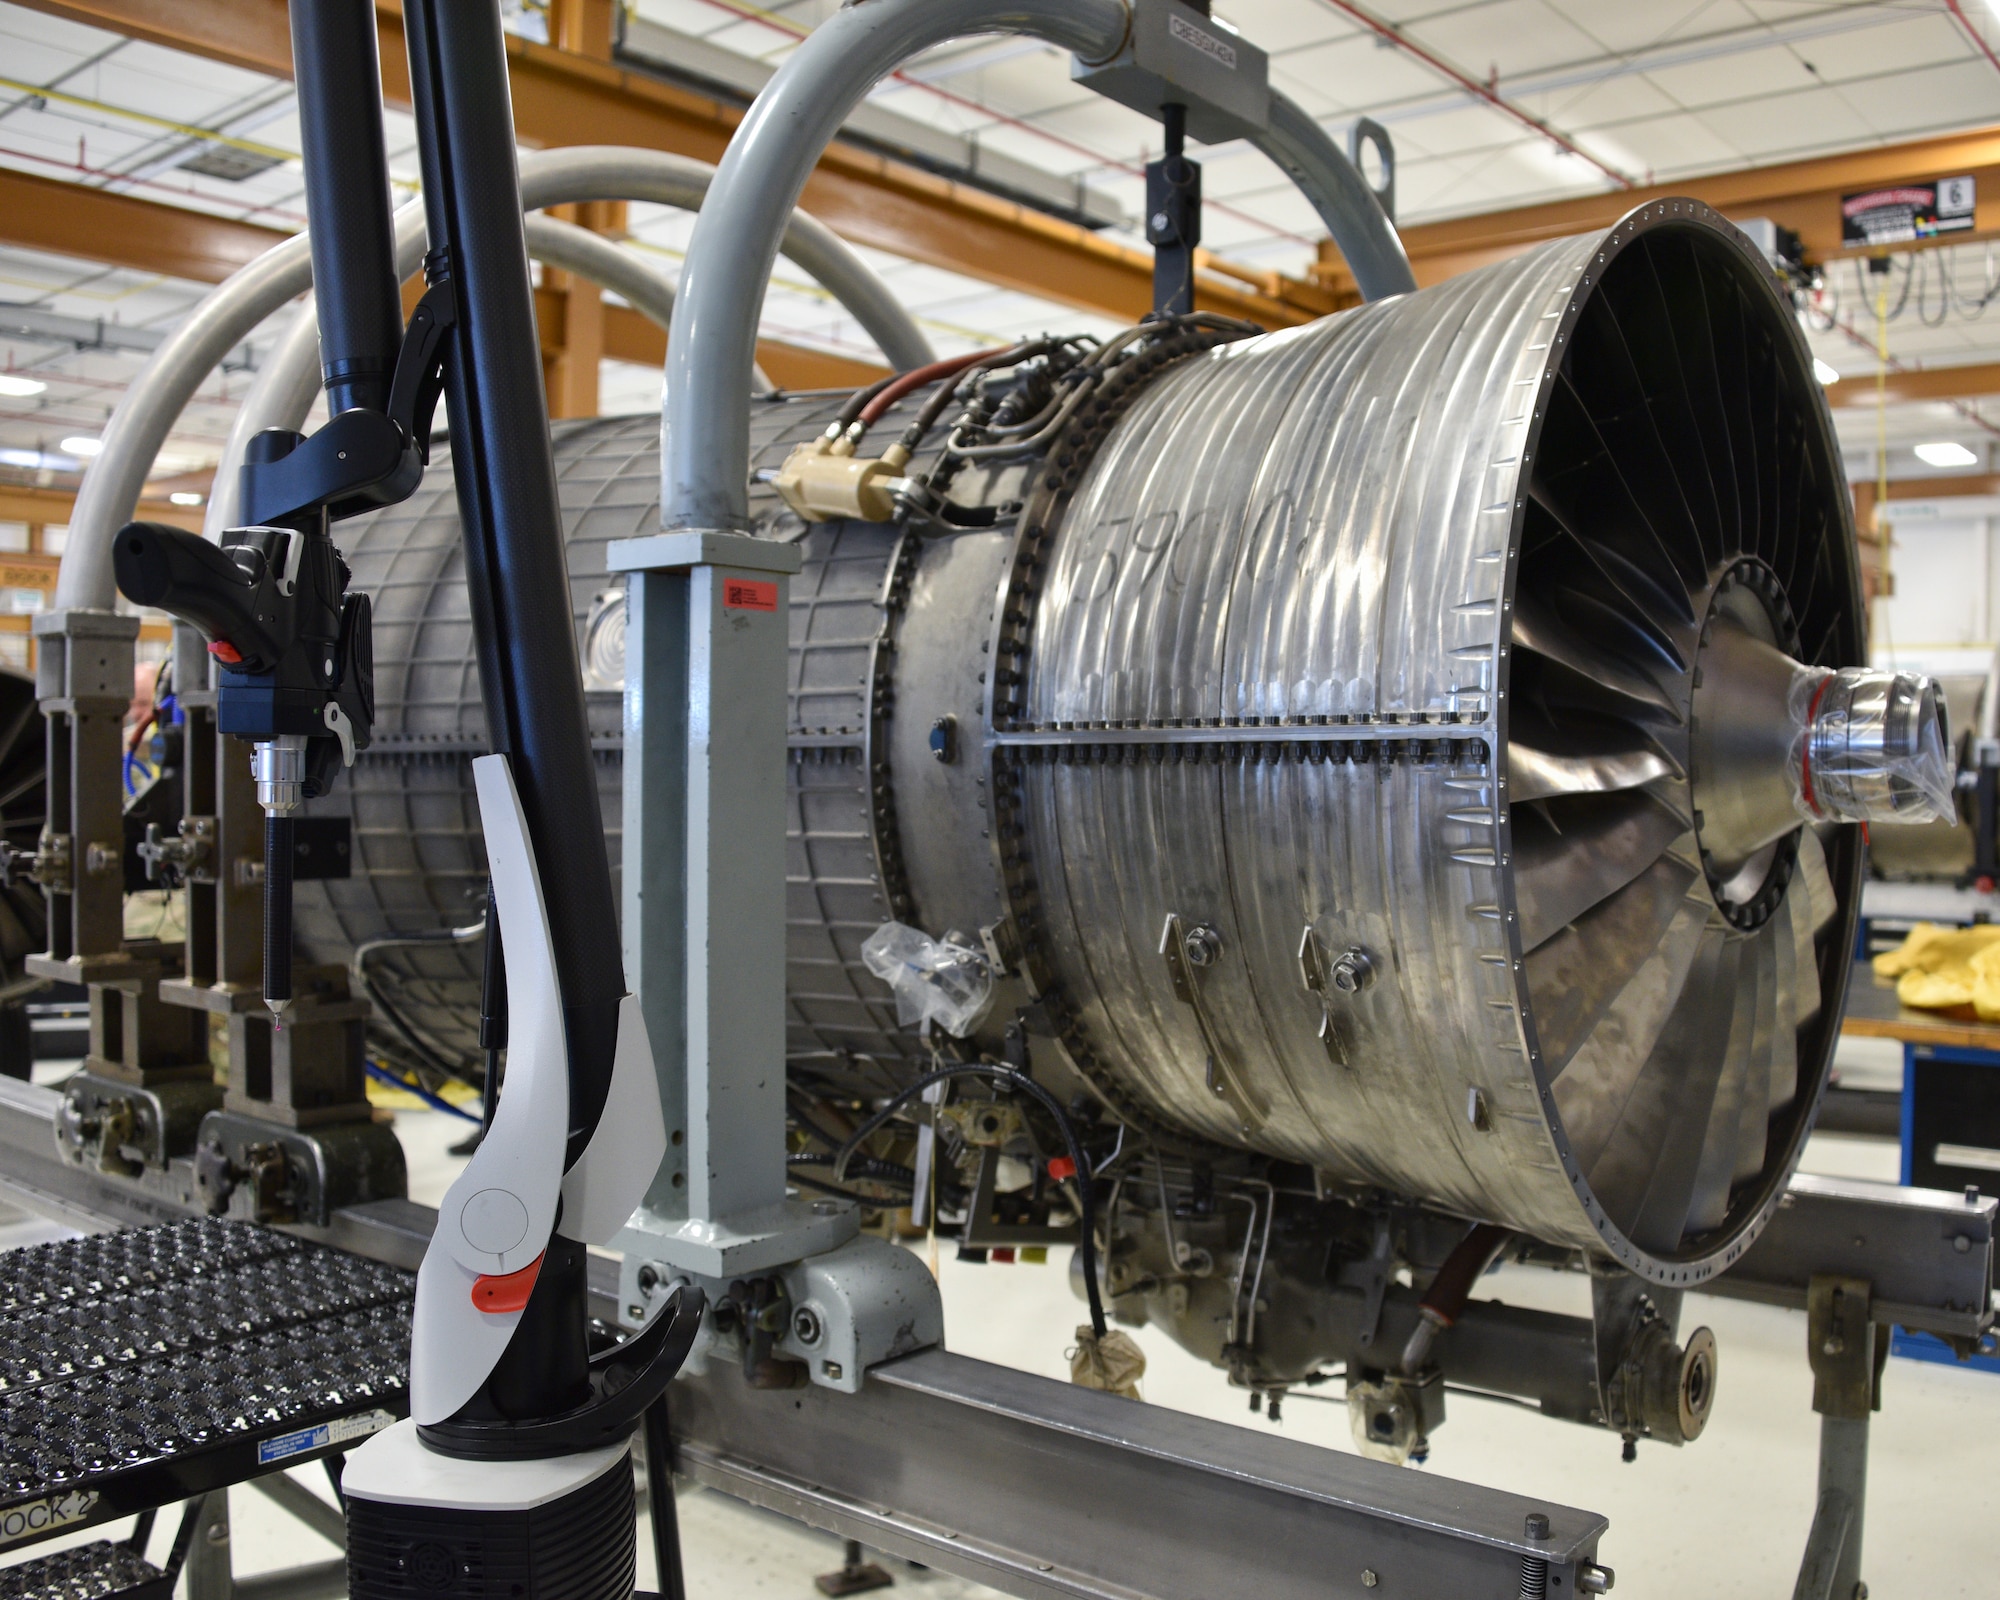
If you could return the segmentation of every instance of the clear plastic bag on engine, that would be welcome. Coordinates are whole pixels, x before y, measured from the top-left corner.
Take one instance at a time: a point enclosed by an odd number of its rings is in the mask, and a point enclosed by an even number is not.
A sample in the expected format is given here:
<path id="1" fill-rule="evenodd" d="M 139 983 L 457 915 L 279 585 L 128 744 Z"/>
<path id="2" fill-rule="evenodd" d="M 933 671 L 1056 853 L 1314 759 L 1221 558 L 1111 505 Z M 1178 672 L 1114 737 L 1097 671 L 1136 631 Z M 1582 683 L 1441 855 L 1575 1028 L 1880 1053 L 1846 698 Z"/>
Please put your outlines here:
<path id="1" fill-rule="evenodd" d="M 870 971 L 885 981 L 896 995 L 898 1022 L 907 1028 L 928 1021 L 955 1037 L 967 1036 L 991 1003 L 993 983 L 990 965 L 984 954 L 960 944 L 934 939 L 915 928 L 894 921 L 882 924 L 862 945 L 861 954 Z"/>

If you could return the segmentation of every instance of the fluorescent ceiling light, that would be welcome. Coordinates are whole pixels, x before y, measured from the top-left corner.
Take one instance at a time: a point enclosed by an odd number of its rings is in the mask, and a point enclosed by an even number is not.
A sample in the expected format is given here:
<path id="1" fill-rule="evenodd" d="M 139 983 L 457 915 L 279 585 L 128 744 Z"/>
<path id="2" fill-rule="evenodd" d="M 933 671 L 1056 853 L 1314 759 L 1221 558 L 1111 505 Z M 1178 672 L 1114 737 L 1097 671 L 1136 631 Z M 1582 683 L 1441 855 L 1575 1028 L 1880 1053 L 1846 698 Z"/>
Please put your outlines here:
<path id="1" fill-rule="evenodd" d="M 204 503 L 204 495 L 194 492 L 174 492 L 168 497 L 173 505 L 192 507 L 199 506 Z"/>
<path id="2" fill-rule="evenodd" d="M 1959 443 L 1946 441 L 1921 444 L 1915 447 L 1915 452 L 1919 459 L 1928 465 L 1941 468 L 1970 466 L 1976 464 L 1978 459 L 1974 453 Z"/>
<path id="3" fill-rule="evenodd" d="M 1830 385 L 1840 380 L 1841 374 L 1833 367 L 1822 359 L 1815 357 L 1813 364 L 1815 376 L 1822 385 Z M 1995 0 L 1995 4 L 2000 4 L 2000 0 Z"/>
<path id="4" fill-rule="evenodd" d="M 17 397 L 28 397 L 44 392 L 48 386 L 45 382 L 16 374 L 0 374 L 0 396 Z"/>
<path id="5" fill-rule="evenodd" d="M 92 457 L 101 452 L 104 443 L 98 438 L 86 436 L 71 436 L 60 441 L 60 448 L 70 454 L 82 457 Z"/>
<path id="6" fill-rule="evenodd" d="M 42 470 L 66 472 L 77 471 L 82 463 L 73 457 L 41 451 L 15 448 L 0 448 L 0 465 L 16 467 L 27 470 Z"/>

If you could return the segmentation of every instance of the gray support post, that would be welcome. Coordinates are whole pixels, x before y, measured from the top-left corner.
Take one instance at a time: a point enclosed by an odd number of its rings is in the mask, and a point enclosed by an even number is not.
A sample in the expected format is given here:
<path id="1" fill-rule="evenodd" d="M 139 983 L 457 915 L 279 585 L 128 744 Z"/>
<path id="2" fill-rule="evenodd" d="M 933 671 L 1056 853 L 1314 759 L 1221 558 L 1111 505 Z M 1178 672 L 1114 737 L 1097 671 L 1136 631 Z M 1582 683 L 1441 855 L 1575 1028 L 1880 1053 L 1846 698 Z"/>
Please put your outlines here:
<path id="1" fill-rule="evenodd" d="M 1812 1279 L 1808 1296 L 1808 1353 L 1815 1380 L 1813 1405 L 1822 1418 L 1817 1505 L 1793 1600 L 1867 1600 L 1861 1570 L 1870 1415 L 1880 1405 L 1879 1379 L 1887 1344 L 1871 1315 L 1871 1288 L 1867 1280 L 1819 1274 Z"/>
<path id="2" fill-rule="evenodd" d="M 612 544 L 609 569 L 628 573 L 624 913 L 626 978 L 642 999 L 669 1132 L 669 1155 L 619 1248 L 628 1256 L 714 1280 L 759 1271 L 831 1248 L 854 1234 L 858 1220 L 849 1206 L 825 1210 L 786 1200 L 784 1146 L 785 745 L 789 575 L 800 568 L 797 547 L 732 534 L 657 535 Z"/>

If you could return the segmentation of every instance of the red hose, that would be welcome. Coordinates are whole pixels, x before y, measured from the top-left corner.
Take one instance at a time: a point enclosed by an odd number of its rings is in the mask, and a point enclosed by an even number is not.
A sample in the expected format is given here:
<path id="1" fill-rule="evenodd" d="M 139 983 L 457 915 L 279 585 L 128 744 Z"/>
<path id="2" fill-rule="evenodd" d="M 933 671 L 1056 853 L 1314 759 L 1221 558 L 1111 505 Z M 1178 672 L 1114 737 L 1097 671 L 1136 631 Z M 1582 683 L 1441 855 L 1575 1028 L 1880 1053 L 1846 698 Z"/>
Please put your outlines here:
<path id="1" fill-rule="evenodd" d="M 1000 352 L 994 351 L 980 351 L 970 354 L 941 360 L 901 374 L 874 395 L 860 413 L 857 421 L 864 429 L 878 420 L 903 396 L 929 383 L 958 374 L 967 368 Z"/>
<path id="2" fill-rule="evenodd" d="M 1473 1287 L 1512 1237 L 1511 1230 L 1483 1223 L 1473 1227 L 1450 1254 L 1434 1276 L 1421 1301 L 1421 1306 L 1435 1315 L 1444 1327 L 1450 1327 L 1463 1312 Z"/>

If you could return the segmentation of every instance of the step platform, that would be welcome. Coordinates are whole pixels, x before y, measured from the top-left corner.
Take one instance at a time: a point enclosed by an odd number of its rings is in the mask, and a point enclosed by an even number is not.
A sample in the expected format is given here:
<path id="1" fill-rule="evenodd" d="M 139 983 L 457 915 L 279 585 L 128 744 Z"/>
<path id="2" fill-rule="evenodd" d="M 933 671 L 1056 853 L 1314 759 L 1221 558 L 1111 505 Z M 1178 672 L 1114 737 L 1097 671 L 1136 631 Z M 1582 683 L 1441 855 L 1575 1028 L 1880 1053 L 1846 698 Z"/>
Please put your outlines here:
<path id="1" fill-rule="evenodd" d="M 171 1600 L 177 1575 L 157 1567 L 123 1543 L 96 1541 L 0 1569 L 0 1600 Z"/>
<path id="2" fill-rule="evenodd" d="M 406 1414 L 409 1323 L 415 1275 L 247 1223 L 196 1219 L 22 1248 L 0 1256 L 0 1559 L 43 1539 L 144 1512 L 349 1448 Z M 61 1599 L 72 1592 L 54 1568 L 44 1589 L 16 1590 L 18 1566 L 0 1572 L 0 1600 Z M 77 1576 L 76 1600 L 92 1600 L 94 1577 Z"/>

